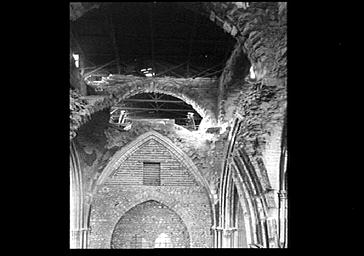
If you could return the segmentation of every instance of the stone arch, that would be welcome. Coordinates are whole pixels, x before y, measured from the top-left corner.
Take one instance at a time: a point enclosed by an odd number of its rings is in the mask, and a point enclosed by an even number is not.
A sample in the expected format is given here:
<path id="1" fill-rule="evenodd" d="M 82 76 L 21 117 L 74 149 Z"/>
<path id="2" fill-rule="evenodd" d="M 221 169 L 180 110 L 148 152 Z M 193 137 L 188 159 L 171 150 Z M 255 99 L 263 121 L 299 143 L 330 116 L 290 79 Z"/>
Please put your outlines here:
<path id="1" fill-rule="evenodd" d="M 184 94 L 171 92 L 167 90 L 156 89 L 150 90 L 147 88 L 140 88 L 138 89 L 129 91 L 123 95 L 118 97 L 118 101 L 120 101 L 124 99 L 126 99 L 135 95 L 143 93 L 150 93 L 152 92 L 164 94 L 172 96 L 182 100 L 193 107 L 203 119 L 204 118 L 210 116 L 212 115 L 210 114 L 208 110 L 204 108 L 198 103 L 194 100 Z"/>
<path id="2" fill-rule="evenodd" d="M 266 238 L 267 237 L 266 222 L 267 214 L 268 210 L 265 196 L 260 179 L 256 177 L 256 171 L 250 162 L 250 158 L 244 150 L 235 148 L 236 139 L 241 127 L 241 120 L 236 118 L 231 132 L 230 139 L 220 179 L 219 195 L 220 199 L 219 210 L 219 222 L 222 229 L 228 233 L 231 228 L 230 220 L 232 188 L 236 187 L 239 197 L 239 201 L 244 209 L 244 221 L 248 246 L 255 246 L 255 245 L 267 247 L 268 242 Z M 230 239 L 229 235 L 225 236 L 220 235 L 219 243 L 215 247 L 222 247 L 230 243 Z"/>
<path id="3" fill-rule="evenodd" d="M 197 78 L 193 79 L 189 78 L 153 78 L 155 79 L 136 78 L 136 80 L 131 82 L 116 84 L 111 87 L 113 87 L 110 91 L 114 98 L 114 103 L 140 93 L 153 93 L 151 92 L 166 94 L 178 98 L 191 105 L 205 121 L 216 122 L 216 102 L 217 100 L 216 95 L 208 97 L 206 95 L 217 89 L 217 80 L 209 78 Z"/>
<path id="4" fill-rule="evenodd" d="M 207 182 L 189 157 L 180 149 L 167 138 L 155 131 L 150 131 L 143 134 L 127 145 L 122 148 L 112 156 L 109 162 L 97 180 L 92 194 L 94 195 L 92 205 L 99 205 L 101 201 L 102 196 L 97 194 L 109 193 L 104 191 L 104 186 L 107 186 L 107 182 L 108 178 L 122 163 L 145 143 L 152 139 L 155 140 L 168 149 L 186 168 L 192 175 L 200 186 L 196 188 L 196 192 L 205 194 L 206 201 L 207 205 L 204 211 L 209 220 L 206 222 L 203 236 L 210 237 L 210 228 L 214 221 L 215 208 L 213 204 L 212 195 Z M 125 212 L 136 205 L 148 200 L 154 200 L 163 203 L 177 213 L 187 225 L 191 240 L 191 247 L 200 247 L 199 242 L 199 238 L 200 234 L 192 230 L 196 221 L 196 215 L 192 215 L 187 211 L 181 210 L 187 206 L 182 206 L 181 202 L 158 191 L 149 191 L 151 192 L 139 194 L 136 200 L 123 202 L 123 208 L 120 212 Z M 204 222 L 206 217 L 201 216 L 201 218 L 197 217 L 199 222 Z M 102 214 L 99 209 L 93 208 L 97 214 Z M 110 234 L 104 234 L 107 236 L 111 236 L 111 232 Z M 119 209 L 117 213 L 120 218 Z M 94 219 L 91 215 L 90 219 Z M 106 246 L 104 244 L 100 246 Z"/>
<path id="5" fill-rule="evenodd" d="M 112 215 L 105 216 L 103 212 L 109 212 L 113 205 L 110 205 L 105 208 L 105 202 L 103 193 L 109 194 L 106 192 L 101 192 L 100 196 L 98 195 L 93 198 L 93 211 L 91 215 L 91 227 L 90 227 L 93 231 L 91 237 L 91 244 L 90 248 L 109 248 L 112 237 L 113 230 L 122 216 L 136 206 L 142 204 L 147 201 L 156 201 L 166 206 L 178 215 L 186 226 L 190 241 L 189 246 L 191 247 L 198 248 L 203 246 L 205 242 L 212 244 L 212 240 L 209 237 L 212 218 L 208 222 L 201 222 L 204 217 L 202 216 L 196 216 L 196 211 L 195 213 L 185 210 L 185 205 L 176 198 L 166 196 L 166 194 L 158 191 L 153 191 L 150 193 L 143 193 L 139 194 L 137 199 L 135 198 L 130 201 L 123 201 L 122 207 L 112 211 Z M 96 222 L 92 222 L 95 220 L 93 216 L 101 216 L 104 218 L 108 218 L 106 229 L 102 227 L 103 224 Z M 200 230 L 195 231 L 196 223 L 199 223 L 200 227 L 203 227 L 204 233 L 202 240 Z M 98 236 L 104 237 L 102 243 L 96 242 Z"/>
<path id="6" fill-rule="evenodd" d="M 207 180 L 203 177 L 191 159 L 179 148 L 171 142 L 169 138 L 166 137 L 155 131 L 148 131 L 137 138 L 132 142 L 122 148 L 117 152 L 114 155 L 104 169 L 97 181 L 96 186 L 97 187 L 103 184 L 106 180 L 120 165 L 124 161 L 135 151 L 143 144 L 149 140 L 153 139 L 160 143 L 168 149 L 175 157 L 181 161 L 193 175 L 198 183 L 203 187 L 207 189 L 210 199 L 212 199 Z"/>
<path id="7" fill-rule="evenodd" d="M 181 229 L 182 225 L 184 230 L 185 235 L 184 236 L 183 247 L 190 247 L 191 243 L 190 234 L 190 227 L 187 226 L 185 221 L 189 221 L 191 224 L 190 220 L 182 217 L 183 211 L 181 211 L 173 205 L 172 205 L 161 198 L 151 197 L 150 197 L 146 199 L 144 198 L 138 202 L 133 204 L 132 206 L 127 208 L 123 213 L 119 214 L 119 218 L 117 222 L 114 227 L 110 241 L 110 247 L 113 248 L 113 244 L 117 238 L 115 234 L 119 230 L 117 230 L 120 225 L 128 215 L 142 206 L 144 206 L 147 204 L 152 204 L 155 206 L 162 206 L 168 211 L 169 215 L 174 215 L 176 218 L 178 223 L 173 223 L 180 226 Z M 154 234 L 154 239 L 148 241 L 154 244 L 154 240 L 158 237 Z M 160 233 L 159 228 L 158 231 L 153 233 Z M 161 199 L 163 200 L 157 200 Z M 170 229 L 170 227 L 167 228 Z"/>

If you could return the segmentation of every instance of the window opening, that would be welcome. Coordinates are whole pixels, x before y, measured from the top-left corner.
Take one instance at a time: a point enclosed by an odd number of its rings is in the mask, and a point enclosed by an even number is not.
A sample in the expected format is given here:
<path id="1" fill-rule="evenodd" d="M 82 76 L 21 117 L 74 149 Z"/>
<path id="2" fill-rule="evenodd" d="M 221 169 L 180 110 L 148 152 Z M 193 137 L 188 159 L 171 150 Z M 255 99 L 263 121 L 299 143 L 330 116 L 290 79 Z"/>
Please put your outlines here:
<path id="1" fill-rule="evenodd" d="M 144 162 L 143 165 L 143 185 L 152 186 L 160 186 L 160 163 L 146 162 Z"/>

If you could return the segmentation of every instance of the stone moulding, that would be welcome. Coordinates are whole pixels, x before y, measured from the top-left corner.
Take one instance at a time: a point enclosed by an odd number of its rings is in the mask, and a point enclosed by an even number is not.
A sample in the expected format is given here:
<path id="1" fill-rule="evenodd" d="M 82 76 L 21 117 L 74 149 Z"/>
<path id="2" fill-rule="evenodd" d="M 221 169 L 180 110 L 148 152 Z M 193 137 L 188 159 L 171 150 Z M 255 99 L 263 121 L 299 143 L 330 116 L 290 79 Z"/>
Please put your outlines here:
<path id="1" fill-rule="evenodd" d="M 91 115 L 106 108 L 110 107 L 122 100 L 137 94 L 154 92 L 173 96 L 182 100 L 191 105 L 199 114 L 205 122 L 209 121 L 214 122 L 216 118 L 215 113 L 213 96 L 210 100 L 203 97 L 198 97 L 199 93 L 203 94 L 216 90 L 216 79 L 204 78 L 187 79 L 177 78 L 160 78 L 150 79 L 134 77 L 129 77 L 126 82 L 116 75 L 112 80 L 112 85 L 105 87 L 103 94 L 97 95 L 81 96 L 74 92 L 70 93 L 71 101 L 82 101 L 83 109 L 77 110 L 71 105 L 71 130 L 70 139 L 73 139 L 76 135 L 76 131 L 92 117 Z"/>
<path id="2" fill-rule="evenodd" d="M 213 206 L 213 196 L 208 183 L 206 179 L 202 175 L 191 159 L 179 148 L 168 138 L 153 130 L 145 133 L 141 135 L 115 153 L 98 178 L 92 194 L 96 194 L 99 189 L 104 185 L 110 175 L 112 175 L 117 169 L 120 165 L 125 160 L 145 143 L 150 140 L 155 140 L 167 148 L 192 174 L 199 185 L 206 191 L 210 206 L 211 216 L 215 216 L 215 210 Z M 162 200 L 159 198 L 151 198 L 150 195 L 145 195 L 148 197 L 143 199 L 145 200 L 156 199 L 157 202 Z M 214 222 L 214 217 L 212 221 Z"/>
<path id="3" fill-rule="evenodd" d="M 101 174 L 97 181 L 96 186 L 97 187 L 103 184 L 107 179 L 120 165 L 124 161 L 134 152 L 142 145 L 149 140 L 153 139 L 160 143 L 164 146 L 180 161 L 181 161 L 194 176 L 199 185 L 205 187 L 210 193 L 208 183 L 204 177 L 202 176 L 197 168 L 190 158 L 180 149 L 176 146 L 166 137 L 157 132 L 152 130 L 145 133 L 141 135 L 132 142 L 127 145 L 116 152 L 107 165 Z"/>
<path id="4" fill-rule="evenodd" d="M 114 231 L 117 224 L 120 220 L 122 218 L 129 212 L 136 208 L 136 207 L 145 203 L 149 201 L 154 201 L 160 204 L 165 206 L 170 210 L 174 212 L 181 220 L 184 225 L 185 225 L 190 239 L 189 242 L 189 247 L 191 247 L 192 243 L 195 239 L 195 238 L 191 232 L 191 225 L 189 225 L 189 223 L 193 224 L 193 217 L 188 214 L 181 209 L 180 206 L 176 200 L 172 198 L 165 199 L 164 197 L 159 195 L 158 193 L 154 193 L 150 195 L 145 195 L 137 201 L 132 204 L 128 205 L 123 211 L 119 213 L 118 220 L 113 230 Z M 112 240 L 111 238 L 110 241 Z"/>

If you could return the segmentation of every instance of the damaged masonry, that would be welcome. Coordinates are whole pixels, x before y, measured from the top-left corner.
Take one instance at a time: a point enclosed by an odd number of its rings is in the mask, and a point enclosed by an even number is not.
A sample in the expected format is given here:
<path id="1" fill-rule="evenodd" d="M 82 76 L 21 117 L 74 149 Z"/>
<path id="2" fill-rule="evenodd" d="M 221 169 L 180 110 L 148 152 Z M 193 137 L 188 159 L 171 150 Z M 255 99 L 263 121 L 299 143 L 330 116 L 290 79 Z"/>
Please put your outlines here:
<path id="1" fill-rule="evenodd" d="M 125 2 L 100 3 L 72 2 L 70 8 L 70 248 L 92 249 L 197 248 L 287 248 L 287 149 L 287 71 L 286 64 L 287 18 L 287 4 L 283 2 Z"/>

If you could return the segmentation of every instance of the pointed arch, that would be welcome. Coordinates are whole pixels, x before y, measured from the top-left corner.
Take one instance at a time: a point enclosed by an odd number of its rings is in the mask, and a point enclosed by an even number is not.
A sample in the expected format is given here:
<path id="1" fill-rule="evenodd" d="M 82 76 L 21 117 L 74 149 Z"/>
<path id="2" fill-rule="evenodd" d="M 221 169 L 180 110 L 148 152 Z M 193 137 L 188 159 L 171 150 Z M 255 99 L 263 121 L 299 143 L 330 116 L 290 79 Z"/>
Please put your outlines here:
<path id="1" fill-rule="evenodd" d="M 121 164 L 124 161 L 137 150 L 145 143 L 150 140 L 154 139 L 165 147 L 183 164 L 187 167 L 187 168 L 193 175 L 198 184 L 206 188 L 208 192 L 210 200 L 211 198 L 211 193 L 209 189 L 208 183 L 204 177 L 201 174 L 191 159 L 179 148 L 168 138 L 153 130 L 145 133 L 136 138 L 135 140 L 127 145 L 116 152 L 107 165 L 98 179 L 96 187 L 103 184 L 106 180 Z"/>
<path id="2" fill-rule="evenodd" d="M 220 187 L 219 221 L 221 228 L 228 231 L 232 228 L 230 224 L 232 207 L 231 200 L 232 192 L 232 188 L 235 187 L 238 193 L 240 203 L 244 210 L 244 221 L 246 237 L 248 246 L 259 246 L 268 247 L 267 218 L 268 207 L 260 179 L 256 175 L 256 171 L 251 163 L 248 155 L 243 148 L 236 148 L 236 138 L 241 128 L 241 120 L 238 116 L 234 122 L 233 128 L 229 136 L 229 144 L 226 152 L 224 164 L 222 169 Z M 231 241 L 230 235 L 225 237 L 220 234 L 216 247 L 228 246 Z"/>

